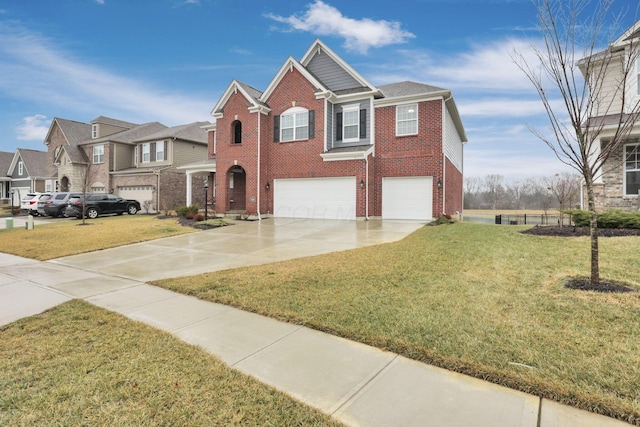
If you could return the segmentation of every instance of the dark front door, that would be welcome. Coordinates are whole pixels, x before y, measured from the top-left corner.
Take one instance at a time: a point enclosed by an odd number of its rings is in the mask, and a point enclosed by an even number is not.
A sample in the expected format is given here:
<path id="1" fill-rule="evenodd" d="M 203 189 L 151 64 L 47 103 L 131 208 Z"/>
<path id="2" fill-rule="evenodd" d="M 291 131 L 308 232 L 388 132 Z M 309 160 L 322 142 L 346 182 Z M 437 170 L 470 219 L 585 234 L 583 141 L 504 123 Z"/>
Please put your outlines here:
<path id="1" fill-rule="evenodd" d="M 235 165 L 230 171 L 228 175 L 228 211 L 242 211 L 246 210 L 246 174 L 243 168 Z"/>

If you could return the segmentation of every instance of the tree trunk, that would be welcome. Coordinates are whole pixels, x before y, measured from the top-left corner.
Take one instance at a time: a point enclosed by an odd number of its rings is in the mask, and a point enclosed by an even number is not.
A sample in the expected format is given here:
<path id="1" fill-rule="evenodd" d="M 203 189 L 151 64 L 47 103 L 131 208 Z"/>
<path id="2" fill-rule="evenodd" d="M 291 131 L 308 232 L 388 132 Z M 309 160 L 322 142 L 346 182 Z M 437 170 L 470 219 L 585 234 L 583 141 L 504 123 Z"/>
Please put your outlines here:
<path id="1" fill-rule="evenodd" d="M 591 267 L 590 282 L 594 285 L 600 282 L 599 261 L 598 228 L 593 185 L 593 179 L 590 175 L 585 183 L 587 191 L 588 205 L 590 216 L 589 226 L 590 230 L 591 254 Z"/>

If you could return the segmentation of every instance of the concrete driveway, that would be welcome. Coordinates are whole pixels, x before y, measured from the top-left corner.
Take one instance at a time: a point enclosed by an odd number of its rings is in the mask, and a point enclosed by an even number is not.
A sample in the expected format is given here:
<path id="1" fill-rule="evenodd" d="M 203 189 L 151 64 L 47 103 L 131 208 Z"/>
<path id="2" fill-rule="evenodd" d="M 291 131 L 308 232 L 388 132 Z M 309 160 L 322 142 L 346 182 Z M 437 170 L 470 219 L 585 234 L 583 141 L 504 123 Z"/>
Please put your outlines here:
<path id="1" fill-rule="evenodd" d="M 96 252 L 60 258 L 50 262 L 127 278 L 143 282 L 166 278 L 192 275 L 208 272 L 261 264 L 352 249 L 400 240 L 425 224 L 416 222 L 390 221 L 344 221 L 273 218 L 255 222 L 239 221 L 233 225 L 216 229 L 146 242 Z"/>

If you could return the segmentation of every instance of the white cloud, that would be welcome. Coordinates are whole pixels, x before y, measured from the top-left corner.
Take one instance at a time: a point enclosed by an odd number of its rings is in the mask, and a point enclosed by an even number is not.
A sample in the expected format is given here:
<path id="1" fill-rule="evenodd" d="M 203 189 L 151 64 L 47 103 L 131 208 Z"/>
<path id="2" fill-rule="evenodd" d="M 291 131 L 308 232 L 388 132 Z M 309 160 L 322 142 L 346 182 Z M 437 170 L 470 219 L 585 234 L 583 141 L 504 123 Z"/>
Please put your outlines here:
<path id="1" fill-rule="evenodd" d="M 96 4 L 97 3 L 101 5 L 105 4 L 105 0 L 96 0 Z"/>
<path id="2" fill-rule="evenodd" d="M 160 121 L 168 125 L 174 125 L 209 119 L 208 113 L 211 107 L 211 101 L 171 92 L 150 86 L 146 83 L 118 75 L 74 57 L 69 53 L 55 46 L 53 42 L 39 34 L 14 25 L 0 22 L 0 73 L 3 77 L 0 81 L 0 91 L 15 99 L 27 99 L 41 104 L 45 102 L 57 109 L 78 111 L 83 116 L 89 113 L 95 115 L 113 115 L 121 119 L 131 121 Z"/>
<path id="3" fill-rule="evenodd" d="M 367 18 L 358 20 L 346 17 L 336 8 L 327 4 L 320 0 L 308 5 L 308 10 L 299 16 L 294 15 L 287 17 L 271 14 L 265 15 L 271 19 L 289 25 L 292 30 L 305 31 L 322 36 L 339 36 L 345 39 L 344 47 L 348 50 L 364 54 L 372 47 L 381 47 L 394 44 L 404 43 L 415 35 L 402 29 L 400 23 L 395 21 L 379 20 L 375 21 Z"/>
<path id="4" fill-rule="evenodd" d="M 18 140 L 33 141 L 43 141 L 49 129 L 50 121 L 45 115 L 36 114 L 36 115 L 23 118 L 22 123 L 16 127 L 16 137 Z"/>

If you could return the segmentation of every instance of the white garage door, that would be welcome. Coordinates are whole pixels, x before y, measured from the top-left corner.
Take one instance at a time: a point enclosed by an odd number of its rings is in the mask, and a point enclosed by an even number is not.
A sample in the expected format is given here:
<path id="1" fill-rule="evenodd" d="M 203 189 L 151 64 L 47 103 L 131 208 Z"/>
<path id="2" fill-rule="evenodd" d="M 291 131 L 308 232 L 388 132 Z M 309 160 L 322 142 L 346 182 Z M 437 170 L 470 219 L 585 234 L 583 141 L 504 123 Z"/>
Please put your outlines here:
<path id="1" fill-rule="evenodd" d="M 141 208 L 141 212 L 146 212 L 144 202 L 148 200 L 152 201 L 153 197 L 152 186 L 124 186 L 122 187 L 118 187 L 118 196 L 126 199 L 130 199 L 137 200 L 140 204 Z M 149 209 L 149 213 L 155 213 L 157 210 L 154 202 Z"/>
<path id="2" fill-rule="evenodd" d="M 274 180 L 274 216 L 279 217 L 325 219 L 356 220 L 356 177 L 337 177 L 335 178 L 280 179 Z"/>
<path id="3" fill-rule="evenodd" d="M 433 200 L 432 189 L 432 177 L 388 177 L 382 179 L 382 219 L 389 219 L 412 220 L 432 220 L 432 204 Z"/>

